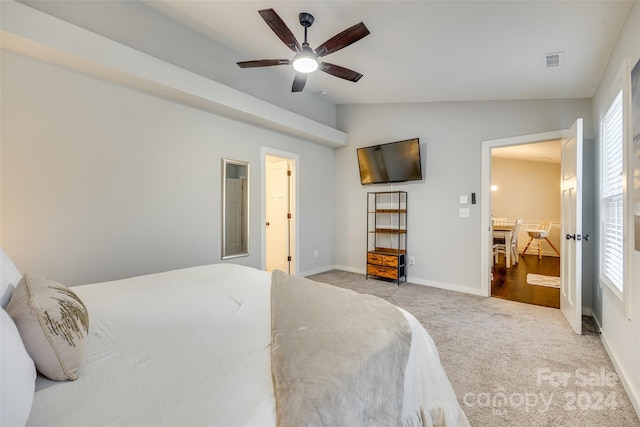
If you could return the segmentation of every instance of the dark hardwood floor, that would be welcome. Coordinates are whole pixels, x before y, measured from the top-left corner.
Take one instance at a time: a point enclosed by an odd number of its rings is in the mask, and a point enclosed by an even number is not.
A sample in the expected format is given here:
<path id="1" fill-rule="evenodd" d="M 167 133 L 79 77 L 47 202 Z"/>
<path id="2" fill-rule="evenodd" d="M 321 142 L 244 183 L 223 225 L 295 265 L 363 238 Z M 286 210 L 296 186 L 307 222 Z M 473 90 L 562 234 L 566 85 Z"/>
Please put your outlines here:
<path id="1" fill-rule="evenodd" d="M 509 268 L 505 268 L 505 261 L 503 256 L 500 256 L 498 263 L 493 265 L 492 269 L 493 279 L 491 285 L 491 295 L 498 298 L 555 308 L 560 308 L 560 290 L 555 288 L 541 286 L 529 285 L 526 281 L 527 273 L 532 273 L 553 276 L 560 276 L 560 257 L 555 257 L 543 256 L 541 260 L 535 255 L 525 255 L 519 257 L 519 263 Z"/>

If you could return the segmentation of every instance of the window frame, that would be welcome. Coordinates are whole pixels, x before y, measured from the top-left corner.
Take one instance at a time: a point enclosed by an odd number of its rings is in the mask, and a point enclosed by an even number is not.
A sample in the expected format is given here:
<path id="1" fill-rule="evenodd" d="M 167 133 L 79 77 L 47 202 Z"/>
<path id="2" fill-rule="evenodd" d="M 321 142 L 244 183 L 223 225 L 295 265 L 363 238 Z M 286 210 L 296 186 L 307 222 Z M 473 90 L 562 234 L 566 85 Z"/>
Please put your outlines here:
<path id="1" fill-rule="evenodd" d="M 600 222 L 599 257 L 599 286 L 610 290 L 615 296 L 614 300 L 618 301 L 627 319 L 630 319 L 630 270 L 633 239 L 628 236 L 633 236 L 633 222 L 631 194 L 632 184 L 632 167 L 631 163 L 632 157 L 632 138 L 630 70 L 630 61 L 628 57 L 623 62 L 605 97 L 601 106 L 599 120 L 599 143 L 600 155 L 598 167 L 599 171 L 599 183 L 598 206 Z M 622 96 L 622 203 L 622 255 L 621 259 L 622 265 L 622 283 L 623 289 L 621 290 L 606 277 L 604 271 L 604 223 L 603 212 L 604 208 L 603 171 L 604 151 L 603 136 L 603 120 L 620 92 Z"/>

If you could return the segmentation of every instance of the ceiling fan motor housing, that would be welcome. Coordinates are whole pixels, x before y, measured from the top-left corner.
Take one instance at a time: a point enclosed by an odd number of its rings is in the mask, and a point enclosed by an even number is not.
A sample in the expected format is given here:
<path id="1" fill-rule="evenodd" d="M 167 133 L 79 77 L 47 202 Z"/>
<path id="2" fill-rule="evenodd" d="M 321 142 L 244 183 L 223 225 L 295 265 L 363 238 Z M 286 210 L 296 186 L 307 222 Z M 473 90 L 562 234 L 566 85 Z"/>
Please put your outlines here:
<path id="1" fill-rule="evenodd" d="M 307 12 L 303 12 L 299 14 L 299 21 L 301 25 L 305 27 L 309 27 L 313 24 L 314 20 L 314 16 Z"/>

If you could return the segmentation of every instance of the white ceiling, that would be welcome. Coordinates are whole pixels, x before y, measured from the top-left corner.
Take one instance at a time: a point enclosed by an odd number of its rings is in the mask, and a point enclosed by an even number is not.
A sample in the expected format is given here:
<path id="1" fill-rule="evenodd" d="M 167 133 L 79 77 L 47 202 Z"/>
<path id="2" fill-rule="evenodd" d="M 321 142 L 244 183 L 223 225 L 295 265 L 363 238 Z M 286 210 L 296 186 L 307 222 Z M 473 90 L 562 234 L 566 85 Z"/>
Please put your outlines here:
<path id="1" fill-rule="evenodd" d="M 561 140 L 553 140 L 537 143 L 493 148 L 491 151 L 492 158 L 502 158 L 550 163 L 561 163 Z"/>
<path id="2" fill-rule="evenodd" d="M 171 1 L 147 0 L 146 4 L 239 52 L 246 59 L 289 59 L 294 55 L 268 27 L 256 11 L 267 8 L 274 8 L 301 43 L 305 33 L 298 21 L 298 12 L 310 12 L 316 20 L 309 30 L 308 39 L 312 48 L 362 20 L 372 33 L 358 42 L 323 59 L 359 72 L 365 76 L 356 84 L 317 71 L 309 77 L 304 91 L 326 91 L 328 100 L 334 103 L 381 103 L 568 98 L 592 98 L 632 3 L 628 1 L 517 1 L 234 1 Z M 289 65 L 265 68 L 237 69 L 243 73 L 280 73 L 292 81 L 295 73 Z M 553 52 L 563 52 L 563 63 L 559 68 L 544 68 L 543 56 Z"/>

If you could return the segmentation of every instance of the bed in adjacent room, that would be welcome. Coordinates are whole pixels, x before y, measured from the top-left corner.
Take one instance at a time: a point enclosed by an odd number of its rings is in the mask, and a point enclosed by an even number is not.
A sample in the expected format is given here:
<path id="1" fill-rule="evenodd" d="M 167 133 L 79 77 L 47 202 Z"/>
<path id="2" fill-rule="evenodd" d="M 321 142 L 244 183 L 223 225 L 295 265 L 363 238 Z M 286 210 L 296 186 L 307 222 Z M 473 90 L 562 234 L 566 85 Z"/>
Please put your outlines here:
<path id="1" fill-rule="evenodd" d="M 8 355 L 11 321 L 3 310 L 2 347 L 2 421 L 20 420 L 20 414 L 8 414 L 6 396 L 33 393 L 26 425 L 51 426 L 121 425 L 125 426 L 166 425 L 272 426 L 279 425 L 469 425 L 441 364 L 432 339 L 412 315 L 380 299 L 293 276 L 231 264 L 214 264 L 70 288 L 88 312 L 88 330 L 83 357 L 76 371 L 68 374 L 78 379 L 51 380 L 39 373 L 32 386 L 30 374 L 7 374 L 8 364 L 24 356 Z M 18 299 L 16 293 L 25 280 L 35 283 L 42 278 L 10 274 L 3 261 L 3 282 L 21 283 L 10 299 Z M 6 311 L 17 319 L 15 304 L 12 300 Z"/>

